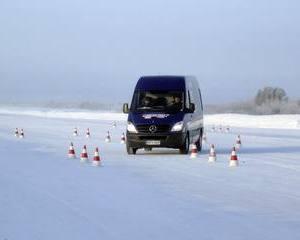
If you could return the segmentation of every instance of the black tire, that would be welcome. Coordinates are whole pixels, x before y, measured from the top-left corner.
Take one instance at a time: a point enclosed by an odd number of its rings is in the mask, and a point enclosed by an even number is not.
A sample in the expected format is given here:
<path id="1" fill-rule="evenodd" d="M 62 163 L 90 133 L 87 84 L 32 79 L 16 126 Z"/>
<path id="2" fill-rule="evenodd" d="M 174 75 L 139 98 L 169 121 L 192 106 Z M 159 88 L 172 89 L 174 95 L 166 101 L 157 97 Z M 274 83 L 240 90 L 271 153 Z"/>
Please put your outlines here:
<path id="1" fill-rule="evenodd" d="M 137 148 L 130 147 L 127 143 L 126 146 L 126 147 L 128 155 L 135 155 L 137 151 Z"/>
<path id="2" fill-rule="evenodd" d="M 202 148 L 202 130 L 200 130 L 200 133 L 199 138 L 195 143 L 198 151 L 201 152 Z"/>
<path id="3" fill-rule="evenodd" d="M 185 140 L 183 145 L 179 150 L 181 155 L 182 154 L 188 154 L 189 152 L 189 148 L 190 142 L 188 133 L 185 138 Z"/>

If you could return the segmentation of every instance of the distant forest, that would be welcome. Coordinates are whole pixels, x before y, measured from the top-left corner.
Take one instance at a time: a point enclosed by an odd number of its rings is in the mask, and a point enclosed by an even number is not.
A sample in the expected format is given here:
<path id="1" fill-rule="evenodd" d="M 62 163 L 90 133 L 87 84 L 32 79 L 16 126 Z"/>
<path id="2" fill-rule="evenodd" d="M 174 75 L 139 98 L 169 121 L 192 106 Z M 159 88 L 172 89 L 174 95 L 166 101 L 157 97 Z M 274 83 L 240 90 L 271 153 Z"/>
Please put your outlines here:
<path id="1" fill-rule="evenodd" d="M 204 114 L 229 113 L 236 113 L 256 115 L 285 114 L 300 114 L 300 100 L 291 100 L 287 95 L 284 89 L 280 88 L 266 87 L 259 90 L 256 95 L 251 99 L 247 101 L 237 102 L 226 104 L 205 104 L 205 98 L 204 101 Z M 72 110 L 70 109 L 79 110 L 104 111 L 117 112 L 122 112 L 122 103 L 106 103 L 94 101 L 63 102 L 57 101 L 49 101 L 51 102 L 37 103 L 5 103 L 0 103 L 0 107 L 15 107 L 40 108 L 57 109 Z"/>
<path id="2" fill-rule="evenodd" d="M 286 93 L 284 89 L 280 88 L 266 87 L 259 90 L 254 98 L 248 101 L 238 102 L 228 104 L 216 105 L 205 105 L 205 114 L 222 113 L 235 113 L 250 114 L 259 115 L 282 114 L 300 114 L 300 100 L 290 100 Z"/>

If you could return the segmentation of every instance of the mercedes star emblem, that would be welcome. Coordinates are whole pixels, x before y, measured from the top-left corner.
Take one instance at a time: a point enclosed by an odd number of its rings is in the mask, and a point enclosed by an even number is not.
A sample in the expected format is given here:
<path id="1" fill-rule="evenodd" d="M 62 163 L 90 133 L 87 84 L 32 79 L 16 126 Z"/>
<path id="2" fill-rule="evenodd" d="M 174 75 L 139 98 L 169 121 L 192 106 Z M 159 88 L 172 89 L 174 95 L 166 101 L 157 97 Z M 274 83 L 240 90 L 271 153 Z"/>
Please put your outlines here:
<path id="1" fill-rule="evenodd" d="M 157 131 L 157 127 L 155 125 L 151 125 L 149 128 L 149 130 L 151 133 L 155 133 Z"/>

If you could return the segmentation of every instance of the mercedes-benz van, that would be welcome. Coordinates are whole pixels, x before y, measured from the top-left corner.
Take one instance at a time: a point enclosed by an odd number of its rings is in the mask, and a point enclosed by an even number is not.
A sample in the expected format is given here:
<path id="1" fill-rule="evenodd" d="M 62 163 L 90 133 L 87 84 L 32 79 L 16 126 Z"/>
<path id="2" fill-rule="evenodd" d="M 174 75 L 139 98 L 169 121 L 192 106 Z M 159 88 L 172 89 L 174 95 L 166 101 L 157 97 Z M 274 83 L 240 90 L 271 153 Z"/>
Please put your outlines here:
<path id="1" fill-rule="evenodd" d="M 200 88 L 195 77 L 187 76 L 143 76 L 137 82 L 130 107 L 126 102 L 123 106 L 123 112 L 128 114 L 128 119 L 126 135 L 127 139 L 126 144 L 128 154 L 136 154 L 137 150 L 143 148 L 147 150 L 154 148 L 172 148 L 179 149 L 180 153 L 185 154 L 189 153 L 189 147 L 191 143 L 195 143 L 199 152 L 202 147 L 203 123 L 203 108 Z"/>

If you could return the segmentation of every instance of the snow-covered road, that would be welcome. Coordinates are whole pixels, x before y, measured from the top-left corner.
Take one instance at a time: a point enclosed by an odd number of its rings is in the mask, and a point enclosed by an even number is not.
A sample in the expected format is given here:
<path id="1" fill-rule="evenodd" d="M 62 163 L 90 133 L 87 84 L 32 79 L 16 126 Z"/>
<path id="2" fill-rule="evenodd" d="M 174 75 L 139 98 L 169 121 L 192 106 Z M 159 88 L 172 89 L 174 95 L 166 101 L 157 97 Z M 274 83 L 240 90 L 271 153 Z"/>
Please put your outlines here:
<path id="1" fill-rule="evenodd" d="M 120 137 L 125 128 L 125 123 L 123 119 L 117 122 L 117 128 L 113 128 L 109 115 L 95 119 L 60 118 L 2 113 L 0 117 L 0 239 L 16 240 L 23 239 L 90 239 L 141 239 L 182 240 L 197 239 L 265 239 L 300 239 L 300 130 L 244 128 L 232 128 L 230 133 L 211 132 L 208 126 L 207 131 L 208 142 L 216 144 L 217 158 L 216 164 L 207 164 L 208 148 L 207 144 L 197 159 L 191 159 L 172 150 L 156 150 L 150 153 L 140 152 L 135 156 L 128 156 L 125 151 L 125 146 L 120 144 Z M 97 145 L 100 149 L 103 167 L 97 168 L 66 157 L 70 141 L 74 142 L 76 153 L 80 153 L 82 146 L 86 143 L 90 157 Z M 240 167 L 234 169 L 227 167 L 230 151 L 238 133 L 242 136 L 243 146 L 239 153 Z M 24 128 L 26 139 L 18 139 L 13 136 L 14 127 Z M 112 142 L 106 144 L 104 140 L 107 129 L 112 132 Z M 72 132 L 75 125 L 80 130 L 80 136 L 73 137 Z M 86 140 L 84 133 L 89 126 L 92 138 Z"/>

